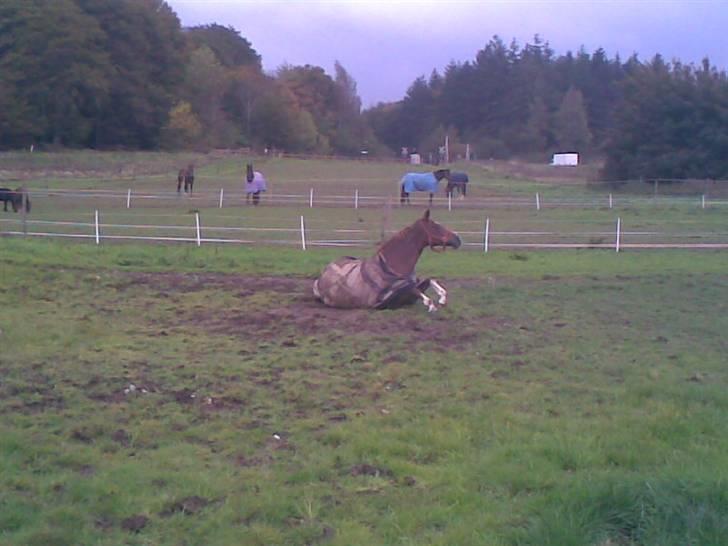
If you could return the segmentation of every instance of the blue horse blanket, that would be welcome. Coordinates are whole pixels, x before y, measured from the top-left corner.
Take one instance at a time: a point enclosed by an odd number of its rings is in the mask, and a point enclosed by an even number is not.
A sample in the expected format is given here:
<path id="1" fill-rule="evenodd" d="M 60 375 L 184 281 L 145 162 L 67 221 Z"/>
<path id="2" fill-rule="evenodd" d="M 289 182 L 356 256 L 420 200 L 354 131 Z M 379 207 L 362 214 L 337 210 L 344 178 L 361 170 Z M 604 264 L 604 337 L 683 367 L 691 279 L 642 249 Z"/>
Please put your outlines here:
<path id="1" fill-rule="evenodd" d="M 417 191 L 435 193 L 438 191 L 438 181 L 433 172 L 427 173 L 408 173 L 404 175 L 400 182 L 400 184 L 406 193 L 411 193 Z"/>
<path id="2" fill-rule="evenodd" d="M 261 191 L 265 192 L 267 189 L 266 184 L 266 180 L 262 173 L 258 171 L 254 172 L 253 180 L 250 182 L 246 182 L 246 193 L 256 193 Z"/>

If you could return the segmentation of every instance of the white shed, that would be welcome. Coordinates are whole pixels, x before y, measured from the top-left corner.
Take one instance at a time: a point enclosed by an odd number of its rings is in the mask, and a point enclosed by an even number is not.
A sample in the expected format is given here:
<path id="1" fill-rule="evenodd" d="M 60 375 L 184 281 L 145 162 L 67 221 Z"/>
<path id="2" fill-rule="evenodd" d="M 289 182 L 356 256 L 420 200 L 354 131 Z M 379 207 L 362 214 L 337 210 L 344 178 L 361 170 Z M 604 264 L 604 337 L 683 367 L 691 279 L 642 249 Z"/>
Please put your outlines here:
<path id="1" fill-rule="evenodd" d="M 579 163 L 579 153 L 554 153 L 551 165 L 558 166 L 577 166 Z"/>

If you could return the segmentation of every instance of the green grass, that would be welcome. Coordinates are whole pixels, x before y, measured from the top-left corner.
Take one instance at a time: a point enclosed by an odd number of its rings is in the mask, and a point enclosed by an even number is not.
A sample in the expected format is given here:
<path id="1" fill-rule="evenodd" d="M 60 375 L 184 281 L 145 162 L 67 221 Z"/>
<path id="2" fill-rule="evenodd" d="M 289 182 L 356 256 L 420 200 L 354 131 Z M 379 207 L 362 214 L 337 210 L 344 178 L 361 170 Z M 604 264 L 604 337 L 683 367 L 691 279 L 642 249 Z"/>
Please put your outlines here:
<path id="1" fill-rule="evenodd" d="M 388 312 L 336 312 L 316 307 L 307 294 L 309 281 L 339 251 L 278 248 L 106 245 L 0 239 L 0 342 L 0 544 L 13 546 L 45 544 L 186 544 L 649 545 L 724 545 L 728 529 L 728 374 L 725 370 L 728 280 L 725 253 L 663 252 L 425 253 L 418 271 L 442 280 L 451 290 L 451 305 L 432 316 L 420 306 Z M 128 521 L 134 515 L 148 519 L 137 531 Z"/>

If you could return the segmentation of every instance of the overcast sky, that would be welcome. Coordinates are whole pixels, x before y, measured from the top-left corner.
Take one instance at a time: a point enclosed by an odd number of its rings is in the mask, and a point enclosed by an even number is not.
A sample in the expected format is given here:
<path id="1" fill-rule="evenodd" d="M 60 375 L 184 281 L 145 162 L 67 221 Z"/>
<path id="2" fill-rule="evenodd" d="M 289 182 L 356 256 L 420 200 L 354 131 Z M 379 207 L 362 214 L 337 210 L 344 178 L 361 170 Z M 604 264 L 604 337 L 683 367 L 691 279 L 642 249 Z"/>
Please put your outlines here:
<path id="1" fill-rule="evenodd" d="M 450 61 L 463 62 L 469 60 L 496 34 L 509 44 L 514 37 L 522 47 L 537 33 L 548 42 L 558 55 L 584 47 L 589 53 L 602 46 L 611 60 L 618 52 L 624 61 L 635 51 L 643 61 L 659 52 L 668 60 L 676 58 L 686 63 L 698 63 L 706 56 L 721 69 L 728 69 L 728 0 L 639 0 L 630 2 L 617 0 L 592 1 L 514 0 L 507 1 L 457 0 L 425 1 L 381 0 L 166 0 L 179 16 L 183 26 L 217 23 L 237 29 L 261 56 L 265 71 L 273 71 L 282 64 L 321 66 L 332 76 L 334 63 L 337 59 L 356 81 L 364 106 L 401 99 L 412 82 L 419 76 L 429 77 L 434 68 L 441 72 Z"/>

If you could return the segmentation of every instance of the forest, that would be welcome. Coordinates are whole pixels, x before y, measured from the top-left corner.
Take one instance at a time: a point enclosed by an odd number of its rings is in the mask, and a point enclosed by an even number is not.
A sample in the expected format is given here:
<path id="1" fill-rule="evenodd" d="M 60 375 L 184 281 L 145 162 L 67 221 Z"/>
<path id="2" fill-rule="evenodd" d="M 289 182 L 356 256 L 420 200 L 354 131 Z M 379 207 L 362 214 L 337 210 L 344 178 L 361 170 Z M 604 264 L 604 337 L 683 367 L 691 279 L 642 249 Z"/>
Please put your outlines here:
<path id="1" fill-rule="evenodd" d="M 231 148 L 277 149 L 292 153 L 350 156 L 395 157 L 404 146 L 426 155 L 436 151 L 447 135 L 454 151 L 469 143 L 474 158 L 520 158 L 546 162 L 553 151 L 578 151 L 583 157 L 604 160 L 603 177 L 614 180 L 644 177 L 728 179 L 728 76 L 706 58 L 698 66 L 656 56 L 651 59 L 608 57 L 603 49 L 556 54 L 538 34 L 525 46 L 492 36 L 470 61 L 453 62 L 442 71 L 415 79 L 401 100 L 363 109 L 354 77 L 337 61 L 333 75 L 318 66 L 281 66 L 271 74 L 263 70 L 261 56 L 239 30 L 218 23 L 184 28 L 175 12 L 162 0 L 4 0 L 0 5 L 0 149 L 65 148 L 164 150 Z"/>

